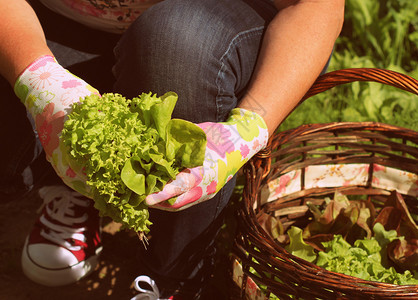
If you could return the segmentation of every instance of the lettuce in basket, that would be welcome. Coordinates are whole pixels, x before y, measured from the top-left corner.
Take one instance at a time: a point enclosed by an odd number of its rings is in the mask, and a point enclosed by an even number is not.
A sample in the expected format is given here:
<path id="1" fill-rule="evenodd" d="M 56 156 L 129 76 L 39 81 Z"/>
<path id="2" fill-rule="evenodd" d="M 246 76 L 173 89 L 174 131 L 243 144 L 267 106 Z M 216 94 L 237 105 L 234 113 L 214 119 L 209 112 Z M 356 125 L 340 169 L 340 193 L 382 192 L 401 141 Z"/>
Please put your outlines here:
<path id="1" fill-rule="evenodd" d="M 91 188 L 95 206 L 100 212 L 102 216 L 109 216 L 115 221 L 123 224 L 125 228 L 131 228 L 136 231 L 147 232 L 151 223 L 148 219 L 148 209 L 144 201 L 147 195 L 160 191 L 168 181 L 172 180 L 181 169 L 202 165 L 206 147 L 206 136 L 202 129 L 193 123 L 183 120 L 170 118 L 177 101 L 177 95 L 171 92 L 159 97 L 150 93 L 144 93 L 138 97 L 129 100 L 118 94 L 107 93 L 100 97 L 96 95 L 89 96 L 79 103 L 75 104 L 64 125 L 61 137 L 63 143 L 68 149 L 70 164 L 74 165 L 76 169 L 82 168 L 87 177 L 87 183 Z"/>
<path id="2" fill-rule="evenodd" d="M 387 231 L 381 223 L 376 223 L 373 228 L 374 235 L 370 238 L 365 238 L 356 240 L 353 245 L 347 242 L 342 235 L 338 234 L 334 235 L 333 239 L 322 243 L 324 247 L 324 251 L 315 252 L 313 247 L 305 242 L 302 237 L 302 229 L 292 226 L 287 232 L 291 243 L 285 249 L 292 254 L 315 264 L 327 270 L 352 276 L 367 280 L 402 285 L 414 285 L 418 284 L 418 273 L 415 269 L 398 271 L 388 260 L 387 246 L 392 242 L 396 240 L 400 241 L 405 240 L 403 236 L 398 237 L 397 231 L 393 230 Z"/>

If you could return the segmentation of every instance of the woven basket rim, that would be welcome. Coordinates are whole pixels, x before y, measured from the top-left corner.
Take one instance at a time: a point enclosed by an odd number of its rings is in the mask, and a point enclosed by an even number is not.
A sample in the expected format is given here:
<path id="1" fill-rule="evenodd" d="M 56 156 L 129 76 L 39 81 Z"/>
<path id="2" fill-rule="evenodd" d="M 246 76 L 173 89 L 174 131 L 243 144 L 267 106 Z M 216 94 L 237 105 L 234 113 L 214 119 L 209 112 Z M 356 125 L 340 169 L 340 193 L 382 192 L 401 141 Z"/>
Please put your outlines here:
<path id="1" fill-rule="evenodd" d="M 265 231 L 257 221 L 253 207 L 254 199 L 250 199 L 252 193 L 257 187 L 261 186 L 264 179 L 270 171 L 270 161 L 272 150 L 277 148 L 279 144 L 284 143 L 297 137 L 334 130 L 354 130 L 375 131 L 392 137 L 408 139 L 418 144 L 418 132 L 414 130 L 384 123 L 376 122 L 332 122 L 324 123 L 307 124 L 281 132 L 276 132 L 269 140 L 268 146 L 253 157 L 244 168 L 246 179 L 243 196 L 243 202 L 238 212 L 238 217 L 245 226 L 244 232 L 237 237 L 236 246 L 245 248 L 245 241 L 239 240 L 254 237 L 253 243 L 260 243 L 271 251 L 271 255 L 279 257 L 292 266 L 297 273 L 299 267 L 312 276 L 320 276 L 322 281 L 316 283 L 325 289 L 328 283 L 331 287 L 335 284 L 335 280 L 339 280 L 338 284 L 347 289 L 363 290 L 366 295 L 386 298 L 381 293 L 389 293 L 388 297 L 405 297 L 404 292 L 408 292 L 408 299 L 418 299 L 418 285 L 407 286 L 369 281 L 329 271 L 294 256 L 279 246 Z M 388 70 L 369 68 L 357 68 L 334 71 L 320 76 L 305 96 L 300 103 L 310 97 L 338 85 L 358 81 L 373 81 L 394 86 L 418 95 L 418 81 L 406 75 Z M 244 268 L 244 274 L 250 277 L 254 275 Z M 232 254 L 239 257 L 239 251 Z M 246 288 L 242 285 L 241 292 Z M 341 296 L 344 294 L 343 290 Z"/>

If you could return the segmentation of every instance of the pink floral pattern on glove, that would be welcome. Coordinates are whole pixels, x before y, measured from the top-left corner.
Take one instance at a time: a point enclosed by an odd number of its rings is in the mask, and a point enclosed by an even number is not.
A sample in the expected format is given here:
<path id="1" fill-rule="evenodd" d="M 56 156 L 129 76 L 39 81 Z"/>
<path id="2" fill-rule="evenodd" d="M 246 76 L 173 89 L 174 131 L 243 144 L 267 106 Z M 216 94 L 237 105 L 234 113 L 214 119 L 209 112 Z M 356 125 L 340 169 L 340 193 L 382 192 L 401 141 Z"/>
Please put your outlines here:
<path id="1" fill-rule="evenodd" d="M 46 153 L 51 153 L 58 148 L 59 144 L 59 135 L 63 128 L 63 119 L 65 115 L 63 111 L 59 111 L 54 114 L 54 103 L 48 103 L 41 114 L 36 115 L 36 119 L 35 122 L 38 134 L 39 139 Z"/>
<path id="2" fill-rule="evenodd" d="M 35 121 L 36 128 L 38 135 L 46 154 L 47 158 L 52 164 L 57 173 L 68 185 L 72 186 L 73 182 L 77 181 L 77 186 L 80 187 L 85 180 L 85 175 L 76 173 L 70 166 L 60 144 L 60 135 L 64 125 L 66 115 L 71 111 L 72 104 L 79 101 L 83 98 L 94 93 L 98 94 L 98 91 L 81 79 L 67 71 L 56 61 L 54 57 L 46 55 L 41 57 L 36 60 L 24 70 L 17 80 L 14 87 L 15 93 L 21 100 Z"/>
<path id="3" fill-rule="evenodd" d="M 150 195 L 146 198 L 146 203 L 156 208 L 167 210 L 180 210 L 213 198 L 216 194 L 238 171 L 252 156 L 266 146 L 268 139 L 268 132 L 267 127 L 262 117 L 254 113 L 240 108 L 232 109 L 230 116 L 226 122 L 218 123 L 210 123 L 210 122 L 198 124 L 204 131 L 207 137 L 207 145 L 204 162 L 202 166 L 180 172 L 177 176 L 175 180 L 167 184 L 161 192 Z M 170 205 L 164 200 L 175 199 L 174 204 Z"/>
<path id="4" fill-rule="evenodd" d="M 221 124 L 215 123 L 203 123 L 198 125 L 201 128 L 205 131 L 207 138 L 207 147 L 216 153 L 223 158 L 225 158 L 225 153 L 235 150 L 235 146 L 231 139 L 232 135 L 230 131 Z"/>

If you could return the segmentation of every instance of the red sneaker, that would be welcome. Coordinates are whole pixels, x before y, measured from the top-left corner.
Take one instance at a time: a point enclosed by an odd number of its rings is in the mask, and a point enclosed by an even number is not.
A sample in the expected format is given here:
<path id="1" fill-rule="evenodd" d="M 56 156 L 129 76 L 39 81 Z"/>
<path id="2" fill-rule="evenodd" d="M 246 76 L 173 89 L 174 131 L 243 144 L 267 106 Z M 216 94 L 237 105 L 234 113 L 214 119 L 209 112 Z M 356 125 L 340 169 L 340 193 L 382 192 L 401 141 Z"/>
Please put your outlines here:
<path id="1" fill-rule="evenodd" d="M 21 260 L 23 271 L 28 278 L 37 283 L 48 286 L 60 286 L 70 284 L 75 282 L 91 273 L 98 263 L 98 257 L 102 249 L 100 234 L 100 218 L 98 212 L 93 205 L 93 201 L 87 198 L 63 185 L 64 186 L 51 186 L 40 188 L 39 193 L 44 202 L 42 213 L 36 222 L 24 245 Z"/>

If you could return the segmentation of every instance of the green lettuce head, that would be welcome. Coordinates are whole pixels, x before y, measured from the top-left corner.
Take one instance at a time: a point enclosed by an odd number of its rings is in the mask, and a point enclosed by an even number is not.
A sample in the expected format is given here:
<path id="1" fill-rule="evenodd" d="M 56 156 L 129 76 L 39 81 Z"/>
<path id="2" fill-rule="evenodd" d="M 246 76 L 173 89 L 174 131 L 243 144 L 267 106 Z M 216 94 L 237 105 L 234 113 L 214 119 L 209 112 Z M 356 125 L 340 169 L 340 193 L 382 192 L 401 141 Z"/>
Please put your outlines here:
<path id="1" fill-rule="evenodd" d="M 74 104 L 73 109 L 64 125 L 61 137 L 63 143 L 69 150 L 68 159 L 72 160 L 72 164 L 83 167 L 87 176 L 87 183 L 91 188 L 95 206 L 102 216 L 109 216 L 116 222 L 122 223 L 125 228 L 131 228 L 136 231 L 149 232 L 148 208 L 144 201 L 147 195 L 161 191 L 167 182 L 174 179 L 181 169 L 195 167 L 203 164 L 206 145 L 206 136 L 202 129 L 193 123 L 183 120 L 170 118 L 178 98 L 175 93 L 170 92 L 158 97 L 150 93 L 144 93 L 138 97 L 129 100 L 118 94 L 107 93 L 101 96 L 95 95 L 88 96 L 81 102 Z"/>

